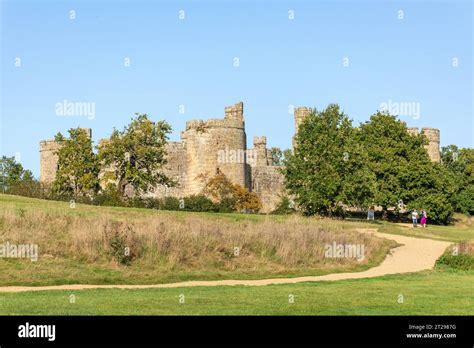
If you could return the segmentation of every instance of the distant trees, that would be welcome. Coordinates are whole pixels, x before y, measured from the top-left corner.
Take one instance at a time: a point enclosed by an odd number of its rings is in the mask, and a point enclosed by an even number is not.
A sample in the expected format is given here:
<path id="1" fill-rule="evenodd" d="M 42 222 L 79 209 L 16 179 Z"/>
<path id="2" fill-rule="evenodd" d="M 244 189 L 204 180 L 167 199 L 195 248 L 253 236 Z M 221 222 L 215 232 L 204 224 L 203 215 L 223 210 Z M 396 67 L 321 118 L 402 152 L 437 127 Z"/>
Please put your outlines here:
<path id="1" fill-rule="evenodd" d="M 34 178 L 32 172 L 29 170 L 25 170 L 20 163 L 16 162 L 15 157 L 10 157 L 2 156 L 0 160 L 0 192 L 5 192 L 10 190 L 16 186 L 22 183 L 29 183 L 34 182 Z"/>

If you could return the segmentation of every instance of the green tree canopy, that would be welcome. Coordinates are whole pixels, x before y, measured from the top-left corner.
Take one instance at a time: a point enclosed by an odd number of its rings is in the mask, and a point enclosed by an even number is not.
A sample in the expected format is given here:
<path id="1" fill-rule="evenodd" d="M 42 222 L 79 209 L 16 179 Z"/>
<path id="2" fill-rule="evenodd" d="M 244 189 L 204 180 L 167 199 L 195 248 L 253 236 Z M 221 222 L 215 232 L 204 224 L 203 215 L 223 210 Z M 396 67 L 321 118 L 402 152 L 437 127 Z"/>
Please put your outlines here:
<path id="1" fill-rule="evenodd" d="M 114 130 L 109 140 L 99 147 L 99 158 L 102 164 L 112 169 L 113 178 L 117 183 L 119 192 L 124 196 L 126 186 L 130 184 L 138 191 L 145 191 L 159 184 L 167 184 L 171 185 L 172 181 L 163 174 L 160 170 L 162 166 L 166 163 L 166 151 L 165 146 L 168 139 L 168 135 L 171 131 L 170 125 L 164 121 L 153 122 L 149 119 L 147 114 L 136 114 L 136 118 L 132 118 L 132 122 L 121 131 L 114 129 Z"/>
<path id="2" fill-rule="evenodd" d="M 13 187 L 23 182 L 33 182 L 34 178 L 32 172 L 29 170 L 25 170 L 20 163 L 16 162 L 15 157 L 10 157 L 2 156 L 0 160 L 0 188 L 2 192 L 8 190 Z"/>
<path id="3" fill-rule="evenodd" d="M 356 134 L 349 119 L 340 109 L 338 105 L 329 105 L 322 113 L 315 110 L 300 126 L 296 136 L 294 153 L 285 161 L 286 166 L 283 170 L 285 177 L 286 186 L 290 194 L 295 196 L 296 204 L 307 214 L 313 214 L 317 213 L 327 215 L 341 210 L 343 204 L 355 206 L 371 204 L 373 193 L 374 177 L 367 168 L 367 155 L 363 147 L 357 143 Z"/>
<path id="4" fill-rule="evenodd" d="M 73 128 L 68 131 L 70 138 L 65 138 L 60 132 L 55 136 L 55 140 L 61 145 L 57 153 L 58 157 L 58 168 L 53 186 L 54 192 L 61 195 L 66 195 L 81 196 L 97 192 L 99 185 L 98 175 L 100 170 L 97 156 L 93 151 L 92 141 L 88 135 L 86 130 L 81 128 Z"/>

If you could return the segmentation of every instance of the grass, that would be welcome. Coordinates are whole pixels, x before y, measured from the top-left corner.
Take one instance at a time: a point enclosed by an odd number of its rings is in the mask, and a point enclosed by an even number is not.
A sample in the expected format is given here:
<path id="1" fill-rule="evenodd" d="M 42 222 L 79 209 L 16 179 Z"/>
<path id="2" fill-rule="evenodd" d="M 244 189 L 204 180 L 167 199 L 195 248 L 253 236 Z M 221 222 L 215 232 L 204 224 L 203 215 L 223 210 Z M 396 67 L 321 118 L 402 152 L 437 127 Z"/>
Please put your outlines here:
<path id="1" fill-rule="evenodd" d="M 353 233 L 354 228 L 377 228 L 382 232 L 457 242 L 474 240 L 473 220 L 458 216 L 456 225 L 412 229 L 405 225 L 378 221 L 371 223 L 356 221 L 332 221 L 295 217 L 233 214 L 217 214 L 157 211 L 144 209 L 101 207 L 77 205 L 75 209 L 70 209 L 67 203 L 44 201 L 21 197 L 0 195 L 0 243 L 11 237 L 17 238 L 34 236 L 44 238 L 52 255 L 45 255 L 36 263 L 24 260 L 0 259 L 0 285 L 39 285 L 72 283 L 131 284 L 144 284 L 194 279 L 206 280 L 231 278 L 248 279 L 322 274 L 369 267 L 381 261 L 391 243 L 373 244 L 383 247 L 373 253 L 365 266 L 343 263 L 326 265 L 310 250 L 326 237 L 345 236 L 356 242 L 360 237 Z M 0 313 L 4 315 L 474 315 L 474 270 L 460 271 L 443 264 L 431 271 L 354 280 L 262 286 L 233 286 L 127 290 L 111 289 L 0 293 Z M 272 254 L 250 253 L 254 257 L 246 259 L 255 267 L 246 268 L 234 263 L 234 258 L 221 262 L 204 264 L 199 268 L 199 257 L 189 264 L 180 260 L 171 267 L 168 258 L 138 257 L 127 267 L 111 261 L 106 254 L 96 256 L 81 242 L 99 240 L 83 231 L 111 221 L 143 228 L 152 221 L 187 227 L 181 232 L 189 235 L 196 226 L 221 228 L 240 232 L 232 236 L 242 238 L 241 232 L 254 231 L 256 239 L 246 239 L 251 245 L 262 237 L 276 235 L 274 239 L 268 237 L 259 250 L 274 250 Z M 302 254 L 287 252 L 275 258 L 275 251 L 285 245 L 303 249 Z M 210 239 L 219 244 L 228 242 L 228 234 L 224 233 L 217 239 Z M 195 244 L 177 244 L 191 252 Z M 366 243 L 380 243 L 379 239 L 369 239 Z M 180 295 L 185 295 L 185 304 L 179 303 Z M 284 234 L 292 230 L 293 240 Z M 300 257 L 307 262 L 302 264 L 297 263 Z M 213 255 L 210 248 L 204 254 Z M 291 295 L 295 303 L 288 303 Z M 270 233 L 261 235 L 262 229 Z M 71 304 L 71 294 L 76 300 Z M 209 238 L 208 233 L 200 236 Z"/>
<path id="2" fill-rule="evenodd" d="M 460 214 L 455 214 L 455 222 L 450 225 L 429 225 L 425 228 L 420 227 L 413 228 L 411 224 L 397 224 L 381 221 L 377 221 L 373 224 L 380 232 L 422 238 L 447 241 L 458 242 L 474 240 L 474 218 L 469 218 Z"/>
<path id="3" fill-rule="evenodd" d="M 209 214 L 91 206 L 78 204 L 72 209 L 67 202 L 45 201 L 16 196 L 0 195 L 0 244 L 8 242 L 15 244 L 37 244 L 40 251 L 39 261 L 35 262 L 25 259 L 12 259 L 0 258 L 0 285 L 115 284 L 153 284 L 191 280 L 254 279 L 314 275 L 365 270 L 380 263 L 392 247 L 396 246 L 395 242 L 356 232 L 352 229 L 367 226 L 367 223 L 312 219 L 295 216 L 290 217 L 235 214 Z M 365 248 L 365 258 L 361 263 L 354 258 L 325 258 L 323 246 L 335 242 L 339 244 L 363 244 Z M 124 255 L 125 248 L 129 248 L 131 256 L 127 259 Z M 129 265 L 121 265 L 120 261 L 131 261 Z"/>
<path id="4" fill-rule="evenodd" d="M 107 289 L 72 291 L 58 291 L 11 293 L 0 293 L 0 313 L 8 315 L 470 315 L 474 314 L 474 293 L 473 288 L 474 272 L 428 271 L 414 274 L 394 275 L 368 279 L 351 280 L 256 287 L 234 286 L 181 288 L 173 289 L 147 289 L 133 290 Z M 179 303 L 180 295 L 184 295 L 184 304 Z M 294 303 L 289 303 L 290 294 L 294 296 Z M 75 295 L 75 303 L 70 303 L 71 295 Z"/>

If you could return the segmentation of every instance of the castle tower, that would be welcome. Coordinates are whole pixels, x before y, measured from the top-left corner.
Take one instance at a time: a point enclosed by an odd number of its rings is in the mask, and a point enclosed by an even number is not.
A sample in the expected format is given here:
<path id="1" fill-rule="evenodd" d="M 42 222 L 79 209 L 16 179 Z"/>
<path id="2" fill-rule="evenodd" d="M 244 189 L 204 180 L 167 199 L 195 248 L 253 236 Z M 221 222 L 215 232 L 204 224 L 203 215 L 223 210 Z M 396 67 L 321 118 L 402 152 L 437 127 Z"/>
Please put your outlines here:
<path id="1" fill-rule="evenodd" d="M 441 158 L 440 153 L 440 133 L 439 129 L 431 128 L 422 128 L 421 133 L 425 135 L 428 140 L 428 145 L 425 145 L 425 149 L 426 149 L 431 160 L 431 161 L 435 162 L 439 162 Z"/>
<path id="2" fill-rule="evenodd" d="M 312 112 L 312 108 L 306 107 L 298 107 L 294 109 L 295 132 L 295 136 L 293 138 L 293 149 L 295 146 L 295 137 L 298 131 L 299 127 L 306 117 L 307 118 Z"/>
<path id="3" fill-rule="evenodd" d="M 254 160 L 256 166 L 265 166 L 269 165 L 268 151 L 266 147 L 267 140 L 265 136 L 260 137 L 256 136 L 253 139 L 254 150 L 254 154 L 255 158 Z"/>
<path id="4" fill-rule="evenodd" d="M 412 135 L 418 135 L 419 133 L 419 132 L 418 128 L 414 127 L 408 127 L 407 130 L 408 133 Z"/>
<path id="5" fill-rule="evenodd" d="M 40 182 L 48 184 L 52 183 L 56 177 L 56 173 L 58 169 L 58 158 L 57 151 L 60 149 L 61 145 L 54 140 L 44 140 L 40 142 Z M 91 138 L 92 136 L 92 130 L 89 128 L 81 128 L 86 132 L 88 137 Z"/>
<path id="6" fill-rule="evenodd" d="M 57 152 L 61 146 L 54 140 L 44 140 L 40 142 L 40 182 L 49 184 L 55 180 L 58 164 L 58 157 Z"/>
<path id="7" fill-rule="evenodd" d="M 245 187 L 247 186 L 246 167 L 246 137 L 243 113 L 243 102 L 231 106 L 225 107 L 225 115 L 224 119 L 194 120 L 186 122 L 186 129 L 182 134 L 182 140 L 185 142 L 187 175 L 185 195 L 199 194 L 204 188 L 207 181 L 219 172 L 224 173 L 231 182 Z"/>

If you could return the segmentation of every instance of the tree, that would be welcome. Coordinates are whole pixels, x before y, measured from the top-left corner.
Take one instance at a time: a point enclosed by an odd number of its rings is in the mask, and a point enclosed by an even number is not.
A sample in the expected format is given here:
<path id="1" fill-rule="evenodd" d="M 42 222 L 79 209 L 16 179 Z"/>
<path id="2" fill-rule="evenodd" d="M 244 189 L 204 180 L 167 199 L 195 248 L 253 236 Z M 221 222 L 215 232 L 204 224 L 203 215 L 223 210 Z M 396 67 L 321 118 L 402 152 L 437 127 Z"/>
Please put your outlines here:
<path id="1" fill-rule="evenodd" d="M 5 192 L 16 186 L 22 183 L 30 183 L 35 180 L 31 171 L 29 170 L 25 170 L 21 164 L 16 162 L 15 157 L 10 157 L 2 156 L 0 160 L 0 188 L 1 192 Z"/>
<path id="2" fill-rule="evenodd" d="M 405 124 L 387 113 L 378 112 L 371 116 L 370 120 L 362 124 L 358 133 L 360 143 L 365 147 L 368 157 L 368 168 L 375 175 L 376 179 L 374 203 L 380 206 L 385 210 L 390 207 L 398 207 L 420 194 L 423 186 L 423 181 L 428 179 L 425 173 L 431 169 L 431 163 L 427 153 L 423 146 L 426 142 L 426 138 L 421 135 L 412 135 L 408 133 Z"/>
<path id="3" fill-rule="evenodd" d="M 70 138 L 65 138 L 60 132 L 55 136 L 55 140 L 61 145 L 57 152 L 58 158 L 58 168 L 53 186 L 53 191 L 61 195 L 69 195 L 78 196 L 91 195 L 97 192 L 99 185 L 99 181 L 98 177 L 100 169 L 97 156 L 93 151 L 92 141 L 88 135 L 86 130 L 81 128 L 73 128 L 68 131 Z"/>
<path id="4" fill-rule="evenodd" d="M 280 148 L 276 147 L 271 147 L 270 151 L 272 155 L 272 165 L 275 166 L 283 166 L 287 158 L 291 155 L 291 151 L 290 149 L 286 149 L 282 151 Z"/>
<path id="5" fill-rule="evenodd" d="M 431 161 L 424 147 L 428 140 L 423 134 L 413 135 L 407 132 L 406 125 L 387 113 L 378 112 L 371 116 L 370 120 L 362 124 L 358 133 L 360 143 L 364 146 L 369 157 L 368 166 L 370 170 L 375 175 L 376 179 L 374 203 L 380 206 L 385 210 L 392 208 L 425 209 L 432 221 L 447 223 L 452 214 L 453 208 L 450 202 L 450 198 L 456 191 L 452 175 L 443 167 Z"/>
<path id="6" fill-rule="evenodd" d="M 124 196 L 126 186 L 130 184 L 136 191 L 145 192 L 159 184 L 163 184 L 172 185 L 173 182 L 163 174 L 160 170 L 166 162 L 166 151 L 165 146 L 168 139 L 168 135 L 171 131 L 170 125 L 164 121 L 153 122 L 149 119 L 147 114 L 136 114 L 129 125 L 124 128 L 123 131 L 114 130 L 109 140 L 99 147 L 99 159 L 103 165 L 112 168 L 113 179 L 117 182 L 118 191 Z"/>
<path id="7" fill-rule="evenodd" d="M 456 211 L 466 214 L 474 214 L 474 149 L 465 148 L 460 149 L 455 145 L 449 145 L 442 148 L 441 156 L 442 164 L 450 173 L 453 181 L 456 188 L 455 193 L 451 196 L 451 201 Z"/>
<path id="8" fill-rule="evenodd" d="M 245 188 L 237 184 L 233 185 L 233 197 L 235 202 L 234 205 L 235 210 L 239 212 L 248 210 L 252 211 L 257 212 L 262 208 L 261 202 L 258 196 L 255 192 L 250 192 Z"/>
<path id="9" fill-rule="evenodd" d="M 295 202 L 306 215 L 317 214 L 329 215 L 341 212 L 343 204 L 366 206 L 372 202 L 373 181 L 374 177 L 367 168 L 367 156 L 363 147 L 357 143 L 356 133 L 348 117 L 340 110 L 338 105 L 331 104 L 322 112 L 313 111 L 302 123 L 295 138 L 295 146 L 294 151 L 285 162 L 286 166 L 283 170 L 285 177 L 286 187 L 291 195 L 295 196 Z"/>
<path id="10" fill-rule="evenodd" d="M 229 210 L 242 211 L 247 210 L 258 211 L 261 209 L 262 205 L 260 200 L 256 193 L 250 192 L 245 188 L 237 184 L 233 184 L 222 172 L 218 172 L 215 176 L 208 180 L 202 193 L 216 203 L 220 205 L 221 210 Z"/>

